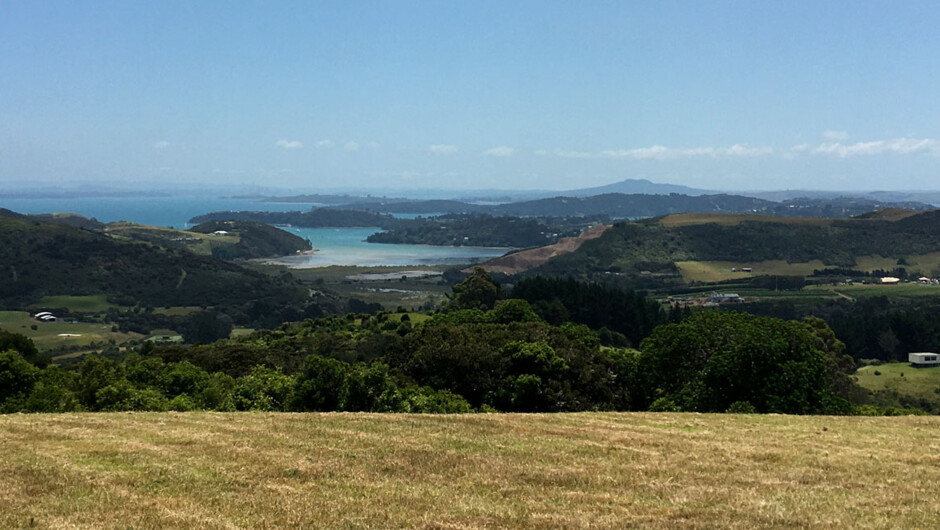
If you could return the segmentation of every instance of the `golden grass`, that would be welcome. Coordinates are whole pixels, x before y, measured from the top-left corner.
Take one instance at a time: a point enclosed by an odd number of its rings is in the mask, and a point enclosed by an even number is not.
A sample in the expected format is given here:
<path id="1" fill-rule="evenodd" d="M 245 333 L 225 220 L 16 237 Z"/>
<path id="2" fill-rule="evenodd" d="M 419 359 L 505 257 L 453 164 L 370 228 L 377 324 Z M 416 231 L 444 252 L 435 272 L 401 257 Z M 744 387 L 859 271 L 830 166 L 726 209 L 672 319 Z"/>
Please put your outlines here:
<path id="1" fill-rule="evenodd" d="M 746 278 L 762 275 L 778 275 L 811 276 L 815 270 L 837 267 L 832 265 L 826 265 L 820 260 L 790 263 L 785 260 L 770 260 L 766 261 L 682 261 L 676 262 L 685 281 L 713 282 Z M 940 272 L 940 252 L 927 254 L 910 256 L 905 258 L 908 264 L 903 266 L 910 272 L 919 271 L 923 274 L 933 275 Z M 849 268 L 871 273 L 876 270 L 891 270 L 898 267 L 897 258 L 871 255 L 869 256 L 856 256 L 856 265 Z M 740 268 L 752 268 L 752 273 L 742 273 Z M 731 268 L 737 268 L 739 272 L 732 272 Z"/>
<path id="2" fill-rule="evenodd" d="M 727 214 L 705 213 L 681 213 L 664 216 L 660 221 L 661 225 L 669 227 L 696 225 L 711 223 L 726 225 L 737 225 L 744 221 L 756 221 L 789 224 L 828 226 L 832 224 L 833 219 L 827 218 L 803 217 L 780 217 L 756 214 Z"/>
<path id="3" fill-rule="evenodd" d="M 757 262 L 743 261 L 738 262 L 722 261 L 680 261 L 676 263 L 685 281 L 715 282 L 736 279 L 747 279 L 755 276 L 780 275 L 809 276 L 817 269 L 823 269 L 828 267 L 820 260 L 798 263 L 789 263 L 785 260 L 770 260 Z M 752 268 L 752 273 L 740 272 L 740 268 Z M 732 272 L 731 268 L 736 268 L 737 272 Z"/>
<path id="4" fill-rule="evenodd" d="M 756 528 L 761 527 L 930 528 L 940 519 L 934 490 L 940 479 L 940 419 L 933 417 L 866 418 L 672 414 L 435 415 L 142 413 L 126 414 L 15 415 L 0 417 L 0 528 L 58 528 Z"/>

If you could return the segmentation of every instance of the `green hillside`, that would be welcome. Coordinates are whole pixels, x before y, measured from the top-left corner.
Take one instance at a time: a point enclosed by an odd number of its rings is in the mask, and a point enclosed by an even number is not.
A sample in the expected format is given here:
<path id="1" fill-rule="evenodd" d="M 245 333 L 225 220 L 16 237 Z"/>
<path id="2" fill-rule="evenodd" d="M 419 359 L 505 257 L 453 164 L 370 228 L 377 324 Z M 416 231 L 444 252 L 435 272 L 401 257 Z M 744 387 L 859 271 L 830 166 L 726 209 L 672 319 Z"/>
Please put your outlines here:
<path id="1" fill-rule="evenodd" d="M 183 306 L 229 306 L 258 301 L 274 301 L 281 304 L 301 304 L 307 299 L 307 291 L 292 281 L 268 276 L 216 259 L 145 243 L 116 240 L 98 232 L 57 224 L 25 221 L 0 217 L 0 277 L 0 303 L 10 309 L 17 309 L 39 301 L 43 296 L 64 295 L 77 296 L 105 294 L 110 302 L 120 305 Z"/>
<path id="2" fill-rule="evenodd" d="M 859 385 L 873 392 L 884 391 L 895 392 L 902 395 L 934 402 L 940 405 L 940 367 L 916 368 L 905 362 L 887 363 L 875 366 L 867 366 L 860 368 L 855 376 Z"/>
<path id="3" fill-rule="evenodd" d="M 741 263 L 754 264 L 777 261 L 793 264 L 816 262 L 824 268 L 855 269 L 876 261 L 871 257 L 882 257 L 882 263 L 901 267 L 920 256 L 927 256 L 940 250 L 940 211 L 933 210 L 912 215 L 850 219 L 778 218 L 753 215 L 710 214 L 683 214 L 639 221 L 618 223 L 599 238 L 586 242 L 578 251 L 555 258 L 538 270 L 543 273 L 593 275 L 599 273 L 617 273 L 627 276 L 636 276 L 642 273 L 663 273 L 679 279 L 679 262 L 688 268 L 695 262 Z M 940 272 L 919 267 L 896 272 L 900 273 L 932 275 Z"/>
<path id="4" fill-rule="evenodd" d="M 209 237 L 237 237 L 237 242 L 231 245 L 224 242 L 213 242 L 211 249 L 212 256 L 224 259 L 233 259 L 240 258 L 244 259 L 288 255 L 313 249 L 309 241 L 273 226 L 256 221 L 246 220 L 215 220 L 200 224 L 190 229 L 191 232 L 205 234 Z"/>

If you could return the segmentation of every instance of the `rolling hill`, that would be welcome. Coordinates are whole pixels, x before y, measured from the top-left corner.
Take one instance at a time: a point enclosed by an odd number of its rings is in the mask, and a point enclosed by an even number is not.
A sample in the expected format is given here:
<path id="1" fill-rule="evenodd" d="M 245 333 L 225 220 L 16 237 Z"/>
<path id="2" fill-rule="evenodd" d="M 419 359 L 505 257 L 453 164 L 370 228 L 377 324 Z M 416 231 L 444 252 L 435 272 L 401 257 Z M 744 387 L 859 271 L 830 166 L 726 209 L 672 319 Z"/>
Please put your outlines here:
<path id="1" fill-rule="evenodd" d="M 570 274 L 615 273 L 628 276 L 652 272 L 679 274 L 677 263 L 698 262 L 757 263 L 774 260 L 792 264 L 818 261 L 821 266 L 843 269 L 863 268 L 868 257 L 880 257 L 879 266 L 894 264 L 897 268 L 918 261 L 918 257 L 940 252 L 940 209 L 902 215 L 895 211 L 883 216 L 874 215 L 855 219 L 785 218 L 751 215 L 680 214 L 639 221 L 618 223 L 600 237 L 586 242 L 575 251 L 552 259 L 536 270 L 549 274 Z M 911 269 L 907 273 L 928 275 L 939 271 Z"/>
<path id="2" fill-rule="evenodd" d="M 307 290 L 292 281 L 273 278 L 212 257 L 198 255 L 184 250 L 167 248 L 148 243 L 116 239 L 95 231 L 59 224 L 0 217 L 0 278 L 0 304 L 11 309 L 18 309 L 49 295 L 83 295 L 106 294 L 109 300 L 121 305 L 182 306 L 223 306 L 243 304 L 255 301 L 276 301 L 283 304 L 301 304 L 307 300 Z"/>

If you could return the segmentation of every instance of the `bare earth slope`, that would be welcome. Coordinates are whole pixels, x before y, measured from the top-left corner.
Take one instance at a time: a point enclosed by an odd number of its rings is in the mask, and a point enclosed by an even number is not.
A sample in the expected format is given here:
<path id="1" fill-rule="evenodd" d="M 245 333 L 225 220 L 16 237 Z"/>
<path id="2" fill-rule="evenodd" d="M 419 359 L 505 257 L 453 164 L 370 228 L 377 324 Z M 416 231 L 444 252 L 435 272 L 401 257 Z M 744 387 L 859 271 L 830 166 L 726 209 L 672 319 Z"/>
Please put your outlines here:
<path id="1" fill-rule="evenodd" d="M 0 417 L 0 528 L 619 528 L 935 528 L 940 514 L 934 490 L 940 479 L 940 417 L 815 417 L 639 413 L 426 415 L 209 413 L 15 414 Z"/>
<path id="2" fill-rule="evenodd" d="M 482 267 L 489 272 L 515 274 L 526 271 L 544 264 L 551 258 L 577 250 L 584 242 L 598 237 L 612 225 L 598 225 L 583 231 L 576 237 L 561 238 L 556 244 L 524 250 L 506 255 L 484 263 Z M 471 268 L 464 272 L 470 272 Z"/>

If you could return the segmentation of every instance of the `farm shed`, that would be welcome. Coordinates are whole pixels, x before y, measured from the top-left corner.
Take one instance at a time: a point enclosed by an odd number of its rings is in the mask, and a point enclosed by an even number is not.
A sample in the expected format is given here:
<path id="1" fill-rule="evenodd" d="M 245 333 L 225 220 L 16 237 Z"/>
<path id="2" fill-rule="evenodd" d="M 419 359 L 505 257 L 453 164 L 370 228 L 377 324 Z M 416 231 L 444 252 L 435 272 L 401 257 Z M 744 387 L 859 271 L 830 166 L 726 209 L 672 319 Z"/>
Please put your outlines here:
<path id="1" fill-rule="evenodd" d="M 929 352 L 919 352 L 915 353 L 909 353 L 909 362 L 914 366 L 929 366 L 940 365 L 940 354 Z"/>

